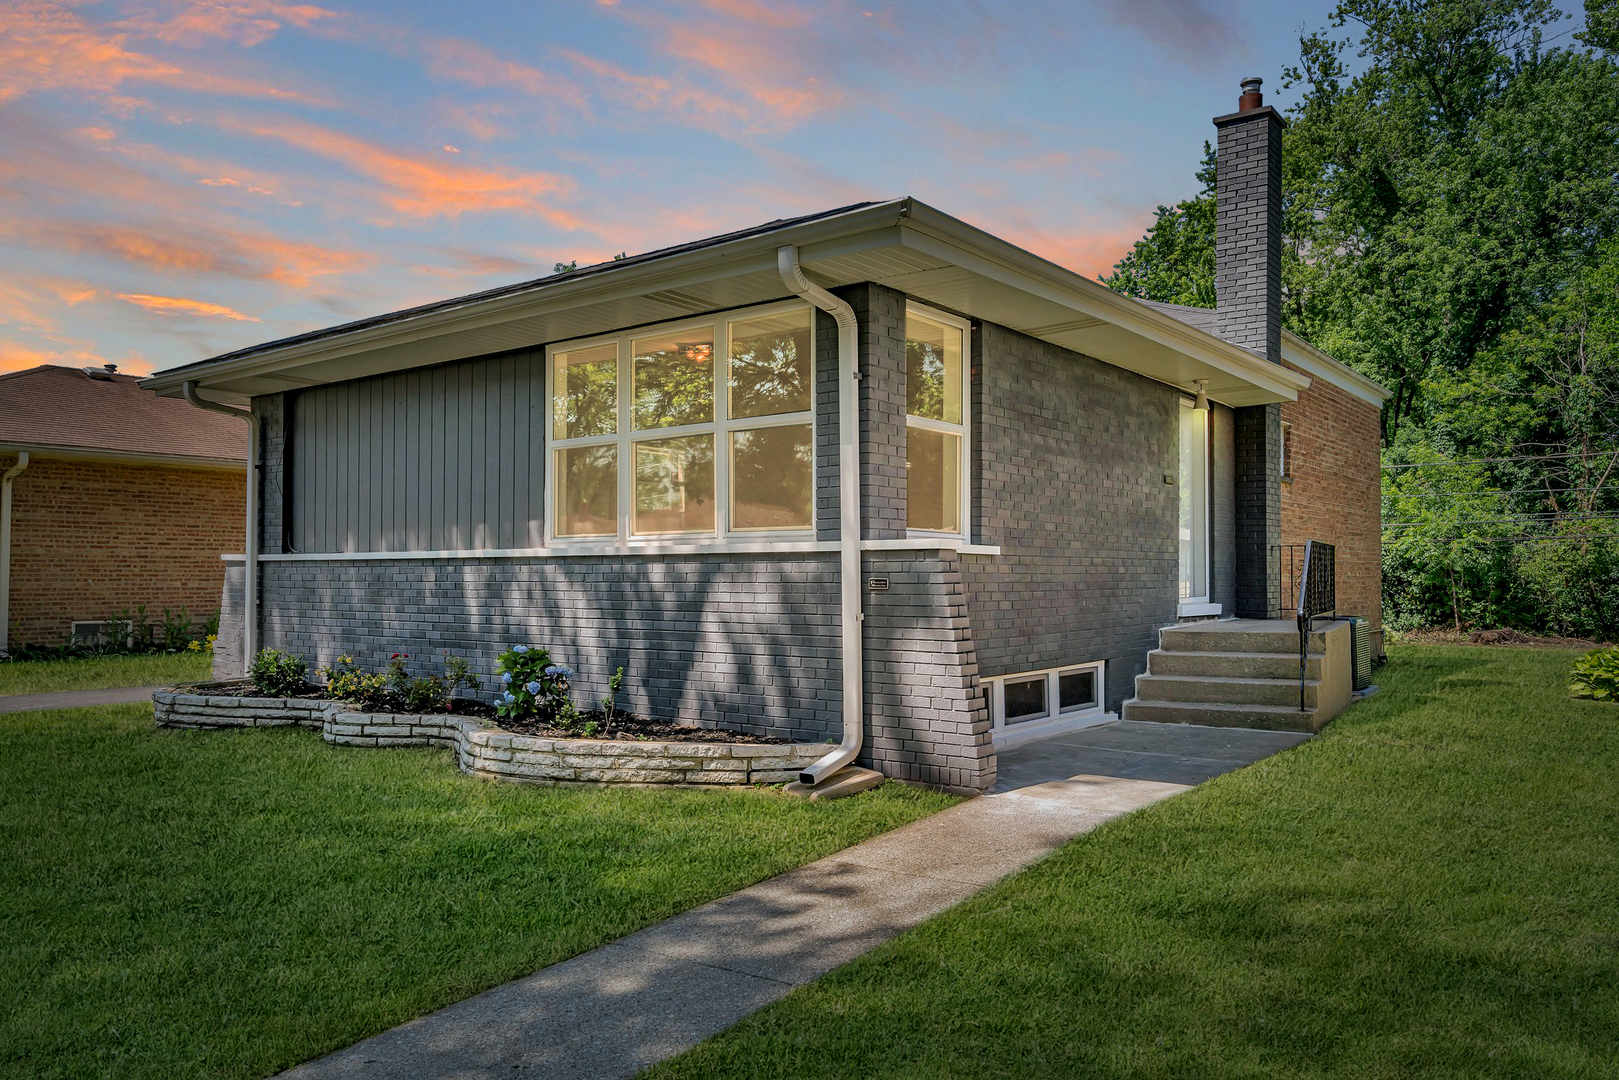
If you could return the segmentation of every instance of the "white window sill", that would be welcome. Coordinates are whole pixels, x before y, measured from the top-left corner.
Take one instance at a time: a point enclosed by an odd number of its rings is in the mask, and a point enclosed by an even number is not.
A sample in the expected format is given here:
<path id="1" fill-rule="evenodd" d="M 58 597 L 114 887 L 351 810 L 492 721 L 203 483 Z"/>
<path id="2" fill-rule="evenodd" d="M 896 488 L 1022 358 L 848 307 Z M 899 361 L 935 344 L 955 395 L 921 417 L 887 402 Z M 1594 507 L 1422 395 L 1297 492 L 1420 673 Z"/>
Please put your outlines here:
<path id="1" fill-rule="evenodd" d="M 1223 608 L 1220 604 L 1204 602 L 1181 602 L 1178 606 L 1178 617 L 1218 616 L 1223 613 Z"/>
<path id="2" fill-rule="evenodd" d="M 1064 714 L 1038 721 L 1030 721 L 992 729 L 992 744 L 997 751 L 1003 751 L 1021 744 L 1089 728 L 1117 722 L 1118 716 L 1113 713 L 1095 709 L 1077 713 Z"/>
<path id="3" fill-rule="evenodd" d="M 521 549 L 498 549 L 260 554 L 260 562 L 331 562 L 389 560 L 543 559 L 612 556 L 654 557 L 689 555 L 833 553 L 840 550 L 839 542 L 806 540 L 731 540 L 723 541 L 669 541 L 638 543 L 583 543 Z M 912 539 L 863 541 L 861 548 L 868 551 L 910 550 L 952 550 L 963 554 L 994 556 L 1002 554 L 999 546 L 970 544 L 959 538 Z M 223 554 L 221 560 L 231 563 L 244 562 L 243 554 Z"/>

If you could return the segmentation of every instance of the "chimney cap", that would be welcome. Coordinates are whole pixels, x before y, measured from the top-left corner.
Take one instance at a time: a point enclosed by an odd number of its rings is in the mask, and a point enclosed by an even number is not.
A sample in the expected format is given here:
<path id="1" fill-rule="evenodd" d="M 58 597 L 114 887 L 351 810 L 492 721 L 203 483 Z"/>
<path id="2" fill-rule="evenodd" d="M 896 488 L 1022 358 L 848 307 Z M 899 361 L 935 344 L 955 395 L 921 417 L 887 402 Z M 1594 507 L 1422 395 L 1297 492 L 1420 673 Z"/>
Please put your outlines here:
<path id="1" fill-rule="evenodd" d="M 1238 112 L 1245 112 L 1260 108 L 1263 104 L 1263 96 L 1261 90 L 1263 80 L 1259 77 L 1248 77 L 1241 80 L 1242 93 L 1238 103 Z"/>

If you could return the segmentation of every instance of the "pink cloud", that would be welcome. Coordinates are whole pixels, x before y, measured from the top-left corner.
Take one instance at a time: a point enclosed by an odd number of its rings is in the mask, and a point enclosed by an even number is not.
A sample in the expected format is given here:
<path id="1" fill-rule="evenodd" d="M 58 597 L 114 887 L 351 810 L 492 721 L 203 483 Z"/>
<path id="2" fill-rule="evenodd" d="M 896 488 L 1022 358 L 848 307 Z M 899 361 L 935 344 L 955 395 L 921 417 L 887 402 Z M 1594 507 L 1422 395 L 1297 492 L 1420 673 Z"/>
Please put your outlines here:
<path id="1" fill-rule="evenodd" d="M 162 315 L 174 315 L 198 317 L 223 318 L 236 321 L 261 322 L 259 318 L 243 314 L 227 306 L 188 298 L 126 293 L 118 293 L 117 298 L 147 311 Z"/>
<path id="2" fill-rule="evenodd" d="M 516 172 L 486 168 L 391 150 L 335 130 L 295 120 L 265 120 L 227 124 L 256 137 L 276 139 L 335 162 L 377 183 L 379 200 L 396 212 L 419 217 L 454 217 L 466 212 L 512 210 L 529 211 L 562 228 L 577 228 L 579 223 L 573 215 L 551 204 L 549 198 L 566 194 L 574 186 L 568 178 L 550 172 Z"/>

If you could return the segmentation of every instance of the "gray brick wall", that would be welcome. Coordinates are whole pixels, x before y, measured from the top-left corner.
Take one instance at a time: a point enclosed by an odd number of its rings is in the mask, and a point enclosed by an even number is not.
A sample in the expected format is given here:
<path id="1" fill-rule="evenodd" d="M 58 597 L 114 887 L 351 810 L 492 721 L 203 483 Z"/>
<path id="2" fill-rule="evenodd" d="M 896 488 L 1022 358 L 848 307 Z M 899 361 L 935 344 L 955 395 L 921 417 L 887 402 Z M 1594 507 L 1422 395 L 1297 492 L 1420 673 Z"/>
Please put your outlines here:
<path id="1" fill-rule="evenodd" d="M 1211 453 L 1210 460 L 1211 482 L 1211 565 L 1210 600 L 1223 606 L 1223 614 L 1234 614 L 1236 609 L 1235 562 L 1236 540 L 1235 485 L 1235 422 L 1233 412 L 1229 407 L 1213 403 L 1210 411 Z"/>
<path id="2" fill-rule="evenodd" d="M 1108 660 L 1107 706 L 1114 710 L 1129 694 L 1161 627 L 1175 620 L 1178 576 L 1177 488 L 1163 479 L 1177 472 L 1178 397 L 1174 389 L 988 322 L 975 333 L 973 377 L 976 542 L 1002 545 L 1000 557 L 965 556 L 961 571 L 979 670 L 984 677 L 1100 659 Z"/>
<path id="3" fill-rule="evenodd" d="M 995 783 L 995 756 L 990 740 L 990 720 L 981 694 L 960 557 L 951 551 L 867 553 L 863 561 L 864 575 L 886 577 L 891 587 L 885 592 L 866 592 L 863 631 L 866 664 L 864 684 L 869 722 L 863 763 L 894 777 L 968 793 L 986 790 Z"/>
<path id="4" fill-rule="evenodd" d="M 220 623 L 212 661 L 212 676 L 216 679 L 239 678 L 245 674 L 242 662 L 243 604 L 243 586 L 245 571 L 242 562 L 227 563 L 220 604 Z"/>
<path id="5" fill-rule="evenodd" d="M 1268 107 L 1217 119 L 1218 145 L 1216 269 L 1217 321 L 1219 336 L 1275 362 L 1281 362 L 1281 146 L 1283 122 L 1275 110 Z"/>
<path id="6" fill-rule="evenodd" d="M 626 667 L 621 704 L 641 714 L 667 720 L 714 723 L 813 742 L 841 735 L 835 555 L 752 557 L 716 555 L 651 558 L 383 560 L 264 563 L 264 645 L 288 649 L 322 667 L 344 653 L 369 667 L 384 665 L 393 652 L 407 652 L 424 672 L 441 663 L 446 653 L 465 656 L 481 674 L 492 675 L 498 654 L 517 642 L 548 647 L 556 661 L 574 669 L 581 707 L 599 698 L 616 666 Z"/>
<path id="7" fill-rule="evenodd" d="M 838 473 L 839 456 L 838 335 L 836 322 L 828 313 L 815 309 L 814 319 L 816 355 L 815 361 L 816 470 L 815 487 L 817 540 L 831 541 L 839 539 L 841 504 Z"/>
<path id="8" fill-rule="evenodd" d="M 863 472 L 861 483 L 863 531 L 866 539 L 904 538 L 906 531 L 906 416 L 905 297 L 900 292 L 870 283 L 836 290 L 837 295 L 851 305 L 859 321 L 860 398 L 862 423 L 861 442 Z"/>
<path id="9" fill-rule="evenodd" d="M 1235 477 L 1235 555 L 1236 615 L 1248 618 L 1273 618 L 1280 601 L 1279 571 L 1276 547 L 1280 542 L 1280 405 L 1274 404 L 1234 409 Z"/>
<path id="10" fill-rule="evenodd" d="M 284 549 L 286 454 L 285 394 L 277 394 L 254 398 L 250 407 L 261 423 L 261 528 L 260 532 L 261 552 L 281 553 Z"/>

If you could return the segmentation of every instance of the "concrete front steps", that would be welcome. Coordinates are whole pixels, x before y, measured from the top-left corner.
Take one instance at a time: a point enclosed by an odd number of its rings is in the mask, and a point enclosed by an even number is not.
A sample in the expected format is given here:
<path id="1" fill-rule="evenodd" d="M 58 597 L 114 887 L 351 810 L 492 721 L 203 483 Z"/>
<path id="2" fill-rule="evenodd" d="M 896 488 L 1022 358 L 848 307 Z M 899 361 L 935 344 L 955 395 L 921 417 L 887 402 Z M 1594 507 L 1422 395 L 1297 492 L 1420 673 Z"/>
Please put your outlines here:
<path id="1" fill-rule="evenodd" d="M 1305 710 L 1299 709 L 1299 666 L 1297 625 L 1287 620 L 1222 620 L 1186 624 L 1160 630 L 1160 647 L 1149 654 L 1147 672 L 1136 678 L 1136 696 L 1122 704 L 1121 717 L 1128 720 L 1287 731 L 1316 732 L 1349 701 L 1340 661 L 1347 657 L 1346 624 L 1326 624 L 1311 633 L 1305 672 Z"/>

